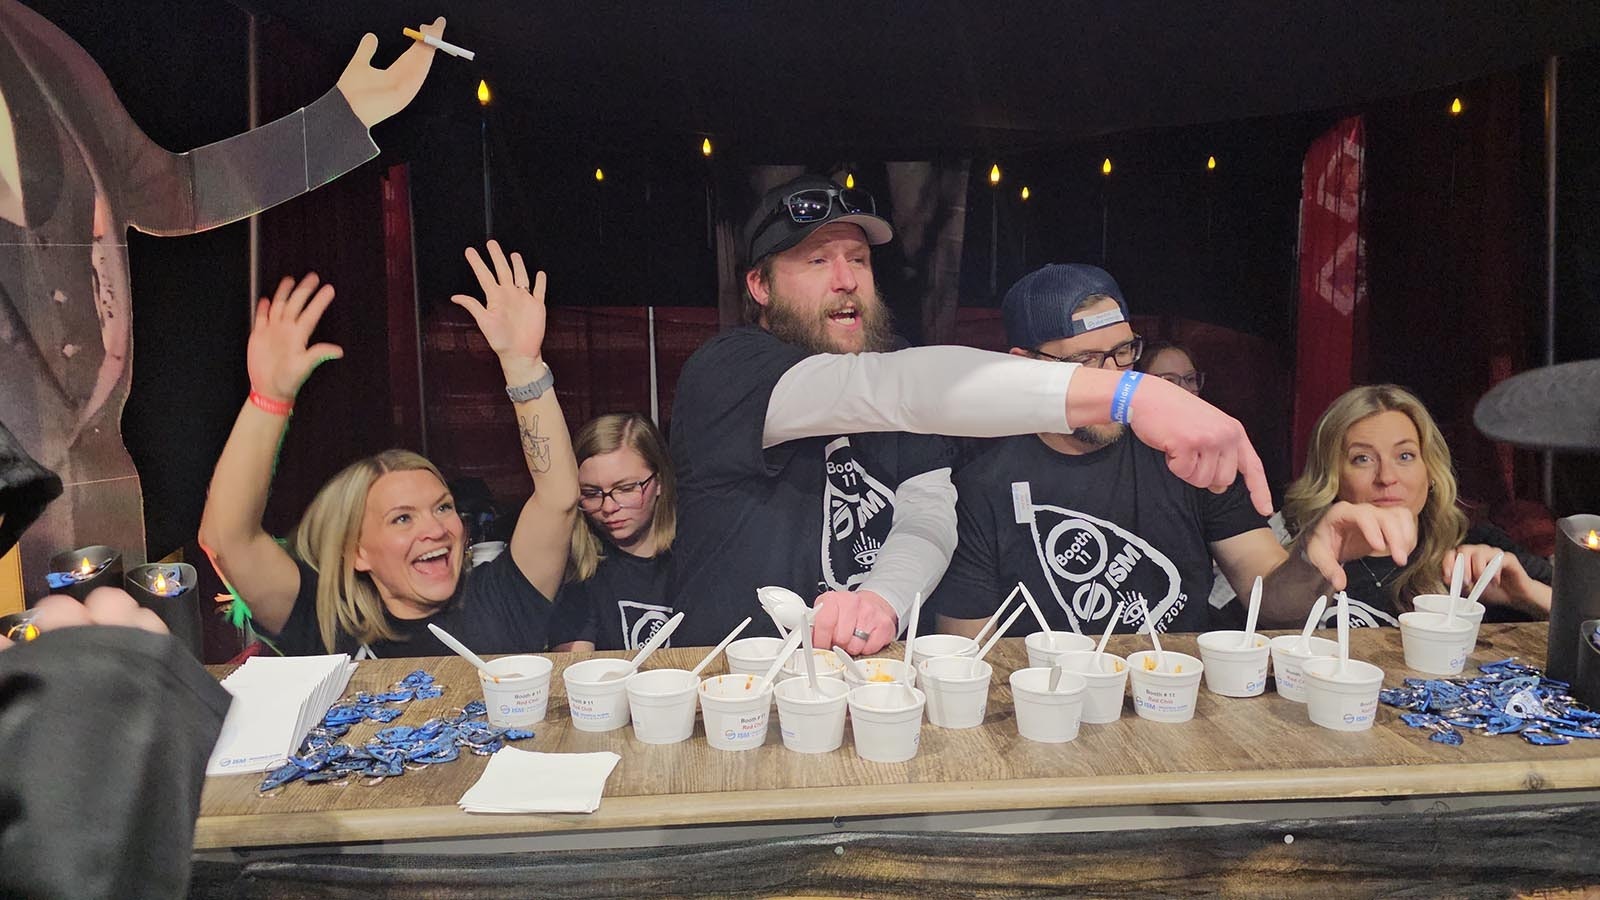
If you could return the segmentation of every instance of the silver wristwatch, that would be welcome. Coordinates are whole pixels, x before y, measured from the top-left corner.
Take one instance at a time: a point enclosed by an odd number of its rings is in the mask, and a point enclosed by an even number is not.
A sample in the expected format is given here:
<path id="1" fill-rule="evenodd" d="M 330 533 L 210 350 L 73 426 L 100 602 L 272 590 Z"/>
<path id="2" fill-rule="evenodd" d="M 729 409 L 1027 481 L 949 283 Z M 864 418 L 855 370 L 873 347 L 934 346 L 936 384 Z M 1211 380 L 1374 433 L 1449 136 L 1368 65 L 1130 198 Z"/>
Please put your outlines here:
<path id="1" fill-rule="evenodd" d="M 546 362 L 544 373 L 534 380 L 525 384 L 514 386 L 507 386 L 505 390 L 509 398 L 516 403 L 527 402 L 538 398 L 553 386 L 554 382 L 553 372 Z"/>

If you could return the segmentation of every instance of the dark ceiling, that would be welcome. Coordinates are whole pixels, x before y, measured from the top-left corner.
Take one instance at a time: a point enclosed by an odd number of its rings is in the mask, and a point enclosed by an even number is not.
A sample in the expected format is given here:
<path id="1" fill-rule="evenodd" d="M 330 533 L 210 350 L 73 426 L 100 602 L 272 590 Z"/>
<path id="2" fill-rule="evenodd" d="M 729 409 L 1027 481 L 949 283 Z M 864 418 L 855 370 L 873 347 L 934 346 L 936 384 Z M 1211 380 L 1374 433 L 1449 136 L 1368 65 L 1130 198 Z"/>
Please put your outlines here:
<path id="1" fill-rule="evenodd" d="M 769 2 L 655 0 L 552 3 L 424 0 L 234 0 L 240 7 L 271 16 L 343 55 L 367 29 L 384 37 L 380 60 L 400 50 L 400 28 L 447 15 L 447 38 L 478 52 L 476 63 L 443 58 L 420 103 L 430 105 L 485 76 L 503 100 L 536 120 L 604 129 L 703 132 L 750 144 L 895 148 L 961 147 L 1016 148 L 1114 132 L 1342 107 L 1453 84 L 1600 42 L 1600 2 L 1375 2 L 1371 0 L 1211 0 L 1073 0 L 983 3 L 969 0 Z"/>

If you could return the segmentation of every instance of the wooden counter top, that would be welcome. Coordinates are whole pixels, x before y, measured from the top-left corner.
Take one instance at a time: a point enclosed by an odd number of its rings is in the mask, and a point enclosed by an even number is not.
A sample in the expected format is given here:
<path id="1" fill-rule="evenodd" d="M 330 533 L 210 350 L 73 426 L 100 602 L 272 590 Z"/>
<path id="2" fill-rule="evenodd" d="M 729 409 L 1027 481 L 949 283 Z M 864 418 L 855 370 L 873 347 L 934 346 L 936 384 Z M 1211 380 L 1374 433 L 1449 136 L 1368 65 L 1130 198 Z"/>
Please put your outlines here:
<path id="1" fill-rule="evenodd" d="M 549 715 L 521 749 L 564 752 L 615 750 L 623 759 L 608 781 L 601 809 L 592 815 L 470 815 L 454 806 L 488 761 L 472 755 L 368 787 L 355 780 L 345 786 L 293 784 L 271 798 L 258 796 L 259 774 L 207 778 L 196 834 L 196 849 L 337 843 L 904 814 L 1126 805 L 1542 791 L 1600 788 L 1600 740 L 1541 748 L 1512 735 L 1467 734 L 1463 746 L 1440 745 L 1399 721 L 1396 710 L 1380 705 L 1376 727 L 1365 733 L 1337 733 L 1310 724 L 1303 707 L 1272 694 L 1248 699 L 1225 698 L 1201 689 L 1194 721 L 1165 725 L 1136 718 L 1127 699 L 1121 721 L 1107 725 L 1084 725 L 1076 741 L 1052 746 L 1022 740 L 1016 732 L 1007 677 L 1027 661 L 1021 641 L 1007 639 L 990 655 L 995 671 L 986 721 L 980 728 L 951 731 L 924 723 L 919 756 L 903 764 L 876 764 L 857 758 L 848 732 L 839 751 L 815 756 L 791 753 L 780 742 L 775 711 L 765 747 L 737 754 L 710 749 L 699 725 L 689 742 L 661 746 L 638 743 L 630 727 L 599 735 L 571 728 L 560 671 L 575 655 L 551 654 L 556 665 Z M 465 662 L 452 657 L 363 661 L 349 689 L 379 691 L 418 667 L 434 673 L 446 690 L 442 699 L 413 703 L 394 724 L 415 724 L 478 697 L 476 676 Z M 1477 663 L 1514 656 L 1536 665 L 1543 664 L 1546 624 L 1484 625 L 1468 674 Z M 1355 629 L 1351 655 L 1384 667 L 1387 687 L 1416 674 L 1403 667 L 1398 629 Z M 693 666 L 704 647 L 659 651 L 647 667 Z M 1198 655 L 1193 634 L 1164 637 L 1166 648 Z M 1123 654 L 1148 646 L 1141 637 L 1117 636 L 1110 649 Z M 363 723 L 348 738 L 359 742 L 377 726 Z"/>

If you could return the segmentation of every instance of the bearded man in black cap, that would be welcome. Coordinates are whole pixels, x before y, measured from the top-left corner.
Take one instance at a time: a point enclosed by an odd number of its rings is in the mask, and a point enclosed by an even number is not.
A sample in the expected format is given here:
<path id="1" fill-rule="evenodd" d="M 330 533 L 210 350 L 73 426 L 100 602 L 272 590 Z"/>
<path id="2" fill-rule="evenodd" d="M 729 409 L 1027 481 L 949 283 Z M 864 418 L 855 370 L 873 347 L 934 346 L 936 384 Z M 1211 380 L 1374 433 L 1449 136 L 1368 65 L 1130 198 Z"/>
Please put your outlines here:
<path id="1" fill-rule="evenodd" d="M 959 547 L 934 599 L 942 631 L 974 635 L 1014 584 L 1023 583 L 1037 600 L 1052 629 L 1099 635 L 1119 609 L 1118 631 L 1207 631 L 1213 557 L 1240 597 L 1249 597 L 1256 576 L 1264 579 L 1261 627 L 1298 625 L 1320 591 L 1344 586 L 1341 561 L 1370 553 L 1390 553 L 1399 562 L 1415 547 L 1415 525 L 1412 517 L 1366 504 L 1335 504 L 1297 546 L 1305 551 L 1291 557 L 1278 542 L 1239 478 L 1220 493 L 1199 488 L 1173 475 L 1162 452 L 1118 422 L 1015 437 L 998 443 L 957 475 Z M 1132 329 L 1122 291 L 1110 274 L 1089 264 L 1049 265 L 1020 279 L 1004 297 L 1003 316 L 1012 355 L 1128 374 L 1141 355 L 1144 341 Z M 1012 628 L 1015 636 L 1039 629 L 1029 616 Z"/>
<path id="2" fill-rule="evenodd" d="M 1118 413 L 1150 445 L 1165 453 L 1175 474 L 1201 487 L 1225 491 L 1241 471 L 1259 511 L 1270 512 L 1270 497 L 1258 459 L 1239 423 L 1181 389 L 1155 379 L 1140 386 L 1118 385 L 1118 374 L 952 346 L 890 351 L 888 312 L 877 294 L 871 263 L 871 249 L 894 235 L 868 192 L 841 187 L 825 177 L 803 176 L 766 193 L 745 230 L 746 286 L 755 324 L 721 333 L 696 351 L 681 372 L 673 410 L 671 444 L 678 477 L 679 526 L 668 596 L 686 616 L 676 638 L 683 645 L 714 643 L 748 614 L 757 619 L 751 633 L 772 630 L 756 604 L 755 588 L 773 584 L 816 596 L 815 643 L 859 654 L 878 651 L 901 631 L 916 596 L 932 592 L 955 549 L 955 520 L 949 449 L 926 435 L 997 437 L 1107 423 Z"/>

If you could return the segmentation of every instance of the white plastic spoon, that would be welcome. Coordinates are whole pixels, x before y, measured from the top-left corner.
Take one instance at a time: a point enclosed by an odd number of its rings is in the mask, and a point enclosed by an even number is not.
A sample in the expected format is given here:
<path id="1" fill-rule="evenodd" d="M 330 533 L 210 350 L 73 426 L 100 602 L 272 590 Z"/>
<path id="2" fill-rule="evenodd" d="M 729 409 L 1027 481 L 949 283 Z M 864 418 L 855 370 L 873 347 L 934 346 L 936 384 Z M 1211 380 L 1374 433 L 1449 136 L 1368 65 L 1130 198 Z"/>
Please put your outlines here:
<path id="1" fill-rule="evenodd" d="M 1338 604 L 1337 627 L 1337 633 L 1339 648 L 1339 662 L 1337 674 L 1340 679 L 1348 678 L 1349 640 L 1349 598 L 1345 592 L 1341 591 L 1336 594 Z"/>
<path id="2" fill-rule="evenodd" d="M 690 671 L 691 676 L 698 677 L 701 672 L 752 622 L 751 617 L 747 617 L 737 626 L 717 645 Z"/>
<path id="3" fill-rule="evenodd" d="M 1253 645 L 1254 634 L 1258 619 L 1262 597 L 1262 576 L 1257 576 L 1254 581 L 1251 593 L 1243 639 L 1239 649 L 1250 649 Z"/>
<path id="4" fill-rule="evenodd" d="M 1151 618 L 1147 601 L 1141 597 L 1140 602 L 1146 624 L 1149 629 L 1149 634 L 1156 657 L 1156 672 L 1166 672 L 1166 661 L 1163 649 L 1159 639 L 1158 632 Z"/>
<path id="5" fill-rule="evenodd" d="M 761 679 L 764 684 L 770 685 L 781 669 L 801 643 L 802 635 L 797 630 L 792 632 L 780 648 L 777 658 Z"/>
<path id="6" fill-rule="evenodd" d="M 1296 646 L 1296 652 L 1300 655 L 1310 655 L 1310 636 L 1326 609 L 1328 599 L 1325 595 L 1321 595 L 1312 607 L 1302 631 L 1300 641 Z"/>
<path id="7" fill-rule="evenodd" d="M 820 697 L 821 693 L 817 678 L 812 639 L 813 618 L 809 609 L 799 629 L 802 635 L 803 666 L 812 698 Z"/>
<path id="8" fill-rule="evenodd" d="M 1022 595 L 1027 606 L 1032 612 L 1042 631 L 1046 636 L 1047 650 L 1056 650 L 1056 642 L 1053 631 L 1044 616 L 1041 609 L 1024 584 L 1019 582 L 1018 587 L 1021 591 Z"/>
<path id="9" fill-rule="evenodd" d="M 1450 593 L 1450 597 L 1458 599 L 1462 596 L 1461 592 L 1463 587 L 1466 568 L 1466 555 L 1458 551 L 1453 569 Z"/>
<path id="10" fill-rule="evenodd" d="M 1477 603 L 1502 566 L 1505 555 L 1504 550 L 1498 550 L 1485 567 L 1474 586 L 1464 605 L 1469 610 L 1472 604 Z M 1455 605 L 1452 601 L 1451 608 L 1452 614 L 1455 609 Z"/>
<path id="11" fill-rule="evenodd" d="M 997 624 L 1007 607 L 1017 595 L 1022 586 L 1020 582 L 998 607 L 979 632 L 973 638 L 974 642 L 981 644 L 992 627 Z"/>
<path id="12" fill-rule="evenodd" d="M 1126 600 L 1119 602 L 1104 632 L 1095 649 L 1094 665 L 1097 671 L 1105 672 L 1104 663 L 1104 652 L 1110 638 L 1126 607 Z"/>
<path id="13" fill-rule="evenodd" d="M 610 681 L 625 678 L 637 671 L 644 661 L 664 643 L 676 629 L 686 614 L 678 612 L 646 642 L 626 668 L 608 672 L 600 676 L 599 681 Z"/>
<path id="14" fill-rule="evenodd" d="M 976 675 L 976 662 L 983 659 L 996 643 L 1026 610 L 1026 606 L 1019 606 L 1012 613 L 980 649 L 973 659 L 969 669 L 969 675 Z"/>
<path id="15" fill-rule="evenodd" d="M 499 683 L 502 676 L 498 675 L 491 670 L 486 662 L 458 640 L 436 624 L 429 623 L 428 628 L 439 640 L 475 667 L 485 676 L 495 683 Z M 522 677 L 520 673 L 504 673 L 504 677 L 509 678 Z"/>
<path id="16" fill-rule="evenodd" d="M 836 656 L 841 662 L 857 679 L 863 683 L 870 681 L 870 676 L 849 654 L 836 644 L 832 649 Z"/>

